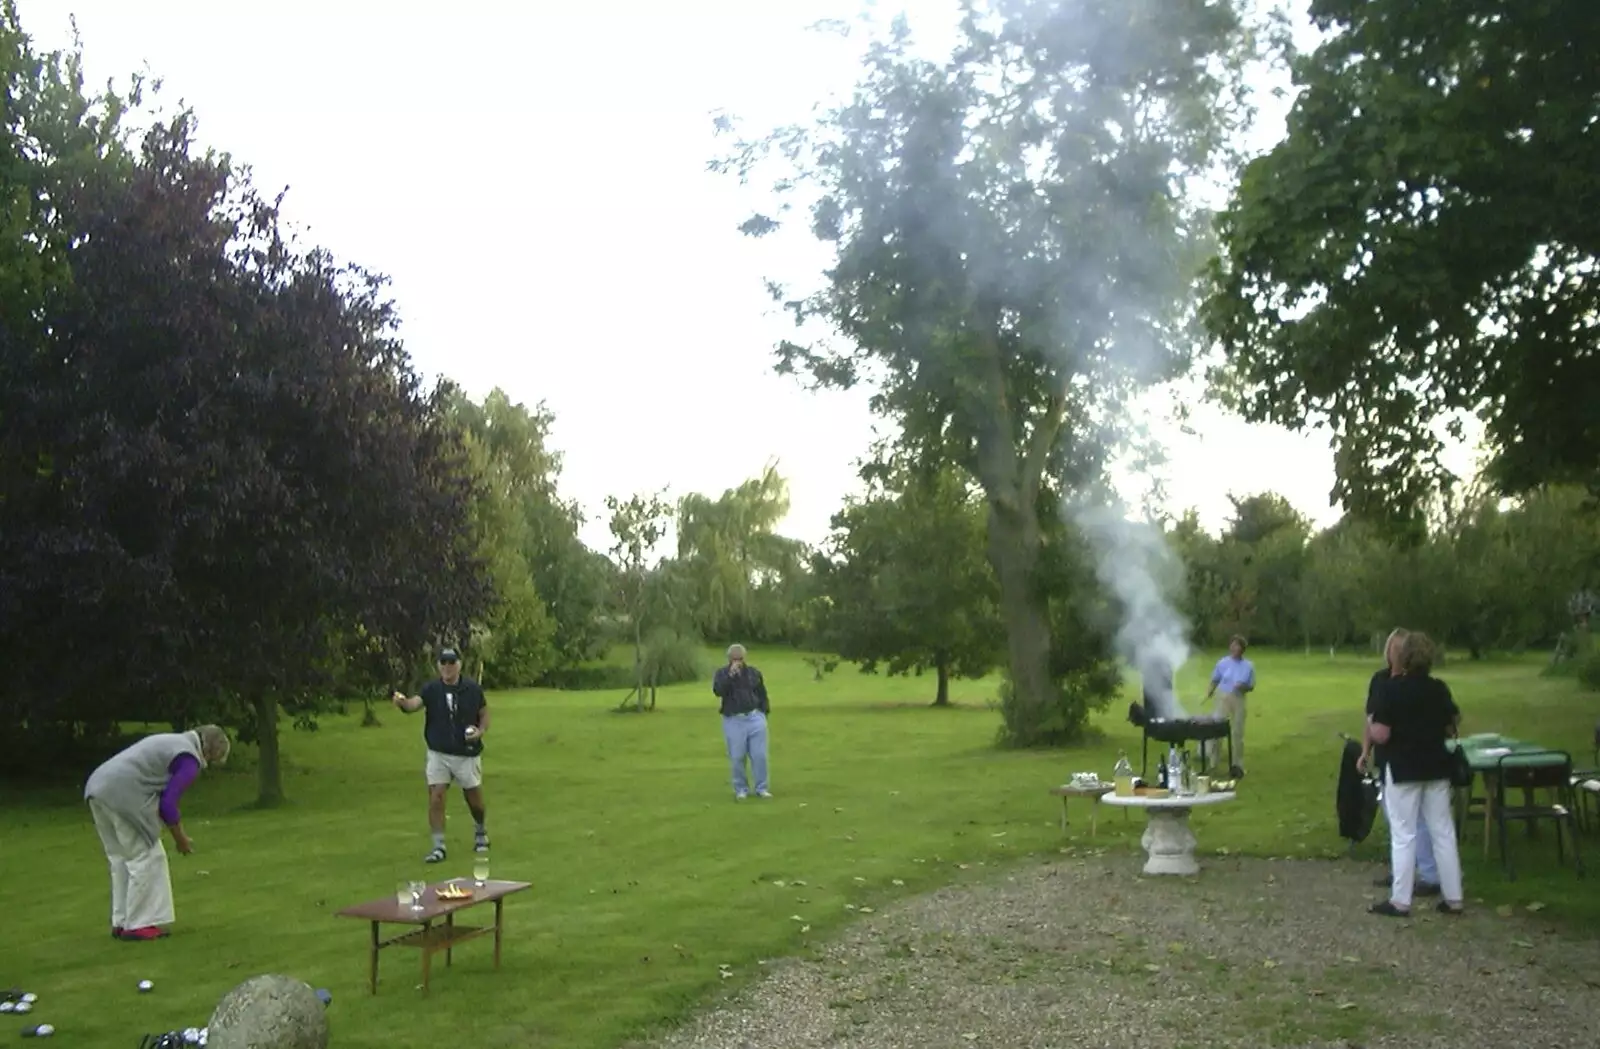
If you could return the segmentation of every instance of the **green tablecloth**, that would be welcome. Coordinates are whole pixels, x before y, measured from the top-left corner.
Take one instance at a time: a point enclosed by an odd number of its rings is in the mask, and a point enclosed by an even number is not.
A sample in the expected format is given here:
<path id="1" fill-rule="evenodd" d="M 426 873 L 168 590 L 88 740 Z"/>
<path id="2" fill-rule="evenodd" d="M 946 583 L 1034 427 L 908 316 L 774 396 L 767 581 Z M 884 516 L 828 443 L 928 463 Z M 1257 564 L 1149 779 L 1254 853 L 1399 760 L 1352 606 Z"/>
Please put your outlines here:
<path id="1" fill-rule="evenodd" d="M 1546 747 L 1495 734 L 1480 734 L 1462 738 L 1458 744 L 1466 750 L 1469 763 L 1477 773 L 1492 772 L 1502 765 L 1502 758 L 1507 758 L 1503 765 L 1517 767 L 1537 767 L 1560 764 L 1566 759 L 1558 754 L 1551 754 Z"/>

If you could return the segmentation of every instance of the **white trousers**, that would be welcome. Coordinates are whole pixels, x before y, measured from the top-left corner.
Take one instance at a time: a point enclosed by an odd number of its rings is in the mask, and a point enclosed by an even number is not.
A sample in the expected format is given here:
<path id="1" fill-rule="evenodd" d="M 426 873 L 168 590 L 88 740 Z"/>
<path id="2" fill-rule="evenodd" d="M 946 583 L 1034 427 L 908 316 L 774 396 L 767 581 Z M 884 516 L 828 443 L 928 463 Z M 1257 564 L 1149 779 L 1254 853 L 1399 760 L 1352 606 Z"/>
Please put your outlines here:
<path id="1" fill-rule="evenodd" d="M 111 920 L 114 928 L 134 929 L 171 924 L 174 920 L 174 908 L 167 854 L 158 835 L 152 845 L 137 824 L 91 797 L 89 804 L 95 827 L 99 835 L 108 860 L 111 882 Z"/>
<path id="2" fill-rule="evenodd" d="M 1394 783 L 1391 770 L 1386 769 L 1386 808 L 1390 825 L 1392 882 L 1391 901 L 1395 907 L 1405 909 L 1411 907 L 1416 867 L 1418 826 L 1424 826 L 1431 840 L 1444 900 L 1452 904 L 1463 902 L 1463 877 L 1454 823 L 1451 811 L 1451 788 L 1448 780 Z"/>

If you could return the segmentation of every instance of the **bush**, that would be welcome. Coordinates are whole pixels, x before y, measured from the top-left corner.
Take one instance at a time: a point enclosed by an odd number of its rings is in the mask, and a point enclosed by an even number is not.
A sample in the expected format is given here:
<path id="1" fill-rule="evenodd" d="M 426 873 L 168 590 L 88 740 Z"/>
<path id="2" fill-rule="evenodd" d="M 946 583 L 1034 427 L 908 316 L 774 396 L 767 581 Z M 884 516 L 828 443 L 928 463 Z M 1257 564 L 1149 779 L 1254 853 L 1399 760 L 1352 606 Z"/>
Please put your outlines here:
<path id="1" fill-rule="evenodd" d="M 1013 685 L 1009 678 L 1000 686 L 1000 702 L 1002 724 L 998 733 L 998 742 L 1002 747 L 1017 748 L 1071 745 L 1085 741 L 1089 715 L 1106 707 L 1120 684 L 1120 674 L 1113 664 L 1099 664 L 1062 675 L 1055 683 L 1053 701 L 1040 708 L 1025 706 L 1017 701 Z"/>
<path id="2" fill-rule="evenodd" d="M 704 649 L 700 640 L 686 632 L 664 627 L 653 631 L 645 638 L 643 656 L 645 682 L 660 686 L 698 681 L 706 677 Z"/>

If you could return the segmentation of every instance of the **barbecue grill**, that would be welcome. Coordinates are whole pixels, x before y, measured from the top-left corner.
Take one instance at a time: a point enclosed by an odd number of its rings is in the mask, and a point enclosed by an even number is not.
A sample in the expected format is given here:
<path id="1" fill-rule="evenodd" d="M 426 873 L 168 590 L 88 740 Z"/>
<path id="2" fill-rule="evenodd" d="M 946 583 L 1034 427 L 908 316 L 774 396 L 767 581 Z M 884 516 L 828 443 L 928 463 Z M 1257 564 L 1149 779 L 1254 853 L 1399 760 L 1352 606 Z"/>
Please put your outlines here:
<path id="1" fill-rule="evenodd" d="M 1153 740 L 1161 744 L 1180 745 L 1193 741 L 1203 744 L 1213 740 L 1227 740 L 1229 769 L 1234 765 L 1231 738 L 1231 723 L 1227 718 L 1208 717 L 1159 718 L 1150 716 L 1151 710 L 1162 709 L 1153 701 L 1152 684 L 1164 684 L 1166 696 L 1175 696 L 1172 671 L 1146 671 L 1143 675 L 1143 707 L 1135 703 L 1130 711 L 1130 720 L 1143 729 L 1143 745 L 1140 774 L 1143 779 L 1147 773 L 1149 744 Z M 1207 747 L 1201 746 L 1199 750 L 1199 774 L 1206 775 L 1208 770 Z"/>

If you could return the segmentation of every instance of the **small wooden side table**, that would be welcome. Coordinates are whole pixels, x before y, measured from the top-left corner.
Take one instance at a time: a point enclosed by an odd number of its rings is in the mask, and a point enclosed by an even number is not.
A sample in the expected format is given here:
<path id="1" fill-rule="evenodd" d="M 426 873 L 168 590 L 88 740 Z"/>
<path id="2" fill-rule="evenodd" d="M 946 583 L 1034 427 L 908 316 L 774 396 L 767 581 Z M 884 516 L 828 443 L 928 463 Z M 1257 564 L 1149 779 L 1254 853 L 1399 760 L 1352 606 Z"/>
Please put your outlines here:
<path id="1" fill-rule="evenodd" d="M 1068 828 L 1068 799 L 1072 797 L 1085 797 L 1091 799 L 1090 810 L 1090 833 L 1093 838 L 1096 830 L 1096 816 L 1101 798 L 1114 791 L 1114 785 L 1101 783 L 1094 786 L 1077 786 L 1069 783 L 1050 788 L 1050 793 L 1061 798 L 1061 830 L 1064 835 Z"/>

